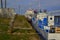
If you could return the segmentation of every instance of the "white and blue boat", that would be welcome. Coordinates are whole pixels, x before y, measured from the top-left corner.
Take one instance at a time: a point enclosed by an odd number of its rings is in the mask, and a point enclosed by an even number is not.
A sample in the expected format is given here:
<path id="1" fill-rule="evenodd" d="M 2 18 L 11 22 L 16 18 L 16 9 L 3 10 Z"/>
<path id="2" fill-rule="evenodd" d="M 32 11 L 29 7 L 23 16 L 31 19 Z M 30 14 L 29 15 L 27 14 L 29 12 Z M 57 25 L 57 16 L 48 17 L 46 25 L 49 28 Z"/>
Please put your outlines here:
<path id="1" fill-rule="evenodd" d="M 32 24 L 34 28 L 38 33 L 39 34 L 45 39 L 43 40 L 60 40 L 60 11 L 55 11 L 51 12 L 40 12 L 36 14 L 33 14 L 35 15 L 31 18 Z"/>

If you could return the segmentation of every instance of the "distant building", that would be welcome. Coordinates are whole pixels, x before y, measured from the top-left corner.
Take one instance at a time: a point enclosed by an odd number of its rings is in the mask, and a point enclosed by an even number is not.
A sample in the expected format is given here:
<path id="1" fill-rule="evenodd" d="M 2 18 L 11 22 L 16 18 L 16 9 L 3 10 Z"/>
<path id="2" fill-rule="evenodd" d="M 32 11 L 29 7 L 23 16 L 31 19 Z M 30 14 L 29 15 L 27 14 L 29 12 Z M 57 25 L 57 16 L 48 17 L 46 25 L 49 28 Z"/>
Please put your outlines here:
<path id="1" fill-rule="evenodd" d="M 9 18 L 14 17 L 16 13 L 15 13 L 14 9 L 10 8 L 1 8 L 0 11 L 0 16 L 3 17 Z"/>

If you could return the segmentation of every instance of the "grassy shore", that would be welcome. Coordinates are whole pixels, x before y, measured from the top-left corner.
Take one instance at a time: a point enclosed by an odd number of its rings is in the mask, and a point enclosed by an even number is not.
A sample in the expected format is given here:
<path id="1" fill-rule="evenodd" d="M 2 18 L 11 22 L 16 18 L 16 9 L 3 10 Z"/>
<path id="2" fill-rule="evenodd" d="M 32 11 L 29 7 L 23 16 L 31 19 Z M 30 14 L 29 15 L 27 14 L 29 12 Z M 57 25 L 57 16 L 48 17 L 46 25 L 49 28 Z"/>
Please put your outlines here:
<path id="1" fill-rule="evenodd" d="M 13 32 L 14 33 L 10 34 L 7 32 L 9 29 L 9 25 L 10 27 L 9 23 L 11 19 L 7 18 L 0 18 L 0 40 L 40 40 L 40 39 L 36 32 L 32 27 L 30 24 L 30 22 L 29 24 L 25 17 L 21 15 L 17 15 L 14 22 L 13 28 Z M 20 28 L 32 28 L 30 29 L 18 29 Z M 14 28 L 15 27 L 17 28 Z"/>

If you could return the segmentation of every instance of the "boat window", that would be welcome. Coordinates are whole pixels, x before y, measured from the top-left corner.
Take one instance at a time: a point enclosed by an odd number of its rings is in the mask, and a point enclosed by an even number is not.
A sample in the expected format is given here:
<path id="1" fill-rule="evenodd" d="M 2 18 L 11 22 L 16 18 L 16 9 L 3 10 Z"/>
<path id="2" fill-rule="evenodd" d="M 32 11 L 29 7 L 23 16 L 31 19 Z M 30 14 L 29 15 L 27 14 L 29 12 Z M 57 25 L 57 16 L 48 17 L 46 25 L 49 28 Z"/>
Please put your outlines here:
<path id="1" fill-rule="evenodd" d="M 60 16 L 55 16 L 54 19 L 54 23 L 56 26 L 60 26 Z"/>
<path id="2" fill-rule="evenodd" d="M 52 18 L 49 19 L 52 20 Z"/>

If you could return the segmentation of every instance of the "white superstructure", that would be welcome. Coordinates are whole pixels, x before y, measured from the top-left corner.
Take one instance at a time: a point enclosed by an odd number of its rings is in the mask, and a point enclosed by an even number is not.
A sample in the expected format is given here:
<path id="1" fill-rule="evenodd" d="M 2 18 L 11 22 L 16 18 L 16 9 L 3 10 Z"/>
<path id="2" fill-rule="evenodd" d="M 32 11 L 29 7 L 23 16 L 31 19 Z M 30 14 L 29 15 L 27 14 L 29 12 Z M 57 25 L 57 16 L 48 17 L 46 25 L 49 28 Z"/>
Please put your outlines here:
<path id="1" fill-rule="evenodd" d="M 25 17 L 29 19 L 31 19 L 33 17 L 34 13 L 34 12 L 31 8 L 29 11 L 28 9 L 25 13 Z"/>

